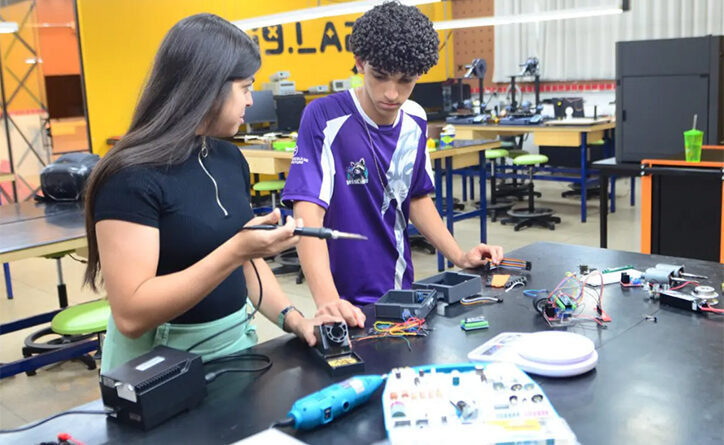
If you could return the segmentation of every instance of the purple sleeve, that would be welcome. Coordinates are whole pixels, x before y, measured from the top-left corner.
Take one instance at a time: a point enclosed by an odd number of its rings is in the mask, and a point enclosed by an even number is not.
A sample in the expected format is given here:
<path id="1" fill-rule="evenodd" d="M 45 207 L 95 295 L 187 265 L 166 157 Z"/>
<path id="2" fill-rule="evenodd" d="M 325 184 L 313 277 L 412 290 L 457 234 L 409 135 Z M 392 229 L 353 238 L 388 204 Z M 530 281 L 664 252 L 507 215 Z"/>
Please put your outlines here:
<path id="1" fill-rule="evenodd" d="M 421 137 L 418 146 L 418 152 L 415 163 L 410 191 L 410 196 L 413 198 L 428 195 L 434 192 L 434 178 L 426 142 L 427 125 L 425 123 Z"/>
<path id="2" fill-rule="evenodd" d="M 324 141 L 324 128 L 326 120 L 323 114 L 318 100 L 314 100 L 306 107 L 303 114 L 298 132 L 297 147 L 295 151 L 282 195 L 282 200 L 287 206 L 292 207 L 294 201 L 306 201 L 315 203 L 327 210 L 329 203 L 320 198 L 324 171 L 322 161 L 322 153 Z"/>

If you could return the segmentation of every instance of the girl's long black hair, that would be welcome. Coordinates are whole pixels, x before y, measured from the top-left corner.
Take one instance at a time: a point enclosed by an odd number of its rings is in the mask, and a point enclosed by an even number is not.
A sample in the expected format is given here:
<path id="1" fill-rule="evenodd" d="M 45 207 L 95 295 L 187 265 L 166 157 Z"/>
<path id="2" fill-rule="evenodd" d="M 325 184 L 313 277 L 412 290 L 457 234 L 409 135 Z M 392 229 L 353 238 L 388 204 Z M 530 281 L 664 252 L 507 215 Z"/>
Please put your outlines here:
<path id="1" fill-rule="evenodd" d="M 163 40 L 156 55 L 151 72 L 135 110 L 129 130 L 109 151 L 94 168 L 88 182 L 85 206 L 85 220 L 89 253 L 84 282 L 95 291 L 100 265 L 94 217 L 95 201 L 99 188 L 108 178 L 122 169 L 135 166 L 155 166 L 172 165 L 184 162 L 201 143 L 197 131 L 212 122 L 219 112 L 231 89 L 231 80 L 251 77 L 259 69 L 261 62 L 258 47 L 247 34 L 224 19 L 213 14 L 199 14 L 185 18 L 172 27 Z"/>

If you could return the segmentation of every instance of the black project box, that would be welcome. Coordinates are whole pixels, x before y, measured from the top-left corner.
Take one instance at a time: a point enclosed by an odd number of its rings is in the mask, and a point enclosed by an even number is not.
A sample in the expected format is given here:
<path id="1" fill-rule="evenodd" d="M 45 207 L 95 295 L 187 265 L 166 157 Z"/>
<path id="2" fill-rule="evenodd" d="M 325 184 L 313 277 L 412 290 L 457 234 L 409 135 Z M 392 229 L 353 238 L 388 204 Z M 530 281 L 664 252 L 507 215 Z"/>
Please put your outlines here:
<path id="1" fill-rule="evenodd" d="M 398 320 L 405 321 L 409 316 L 424 319 L 431 312 L 436 305 L 437 301 L 437 291 L 433 289 L 417 289 L 413 290 L 391 290 L 384 294 L 375 304 L 375 315 L 377 319 L 386 320 Z"/>

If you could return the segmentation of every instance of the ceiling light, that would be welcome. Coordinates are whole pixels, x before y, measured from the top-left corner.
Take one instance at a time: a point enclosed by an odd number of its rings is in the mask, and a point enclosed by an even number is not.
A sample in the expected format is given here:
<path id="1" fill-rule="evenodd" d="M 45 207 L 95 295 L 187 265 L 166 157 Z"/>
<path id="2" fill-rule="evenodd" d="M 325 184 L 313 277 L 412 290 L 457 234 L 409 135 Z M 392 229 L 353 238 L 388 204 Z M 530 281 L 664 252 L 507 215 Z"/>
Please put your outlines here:
<path id="1" fill-rule="evenodd" d="M 618 14 L 624 12 L 625 8 L 621 7 L 605 6 L 600 6 L 596 7 L 568 9 L 546 11 L 542 11 L 531 14 L 525 14 L 501 16 L 494 16 L 471 18 L 459 19 L 435 22 L 433 23 L 435 30 L 443 30 L 474 27 L 494 26 L 521 23 L 528 23 L 578 18 Z"/>
<path id="2" fill-rule="evenodd" d="M 363 13 L 384 2 L 384 0 L 365 0 L 363 1 L 353 1 L 291 11 L 275 14 L 234 21 L 233 24 L 243 30 L 258 28 L 329 17 L 359 13 Z M 410 6 L 433 3 L 441 0 L 400 0 L 400 3 Z"/>
<path id="3" fill-rule="evenodd" d="M 10 33 L 14 33 L 18 31 L 18 26 L 17 22 L 0 22 L 0 34 Z"/>

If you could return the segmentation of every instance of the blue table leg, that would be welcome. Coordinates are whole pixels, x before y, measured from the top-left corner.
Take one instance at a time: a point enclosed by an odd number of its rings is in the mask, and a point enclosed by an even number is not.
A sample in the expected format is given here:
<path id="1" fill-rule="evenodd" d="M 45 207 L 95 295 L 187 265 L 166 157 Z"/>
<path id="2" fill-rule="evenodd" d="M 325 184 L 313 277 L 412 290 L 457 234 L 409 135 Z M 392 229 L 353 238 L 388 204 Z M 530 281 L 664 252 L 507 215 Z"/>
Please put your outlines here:
<path id="1" fill-rule="evenodd" d="M 613 176 L 611 177 L 610 196 L 610 213 L 615 213 L 615 199 L 616 193 L 615 189 L 617 176 Z"/>
<path id="2" fill-rule="evenodd" d="M 467 176 L 464 170 L 461 176 L 462 196 L 462 201 L 465 202 L 467 201 Z"/>
<path id="3" fill-rule="evenodd" d="M 434 159 L 434 169 L 435 191 L 435 203 L 438 213 L 438 214 L 442 215 L 442 198 L 443 200 L 442 191 L 442 164 L 440 159 Z M 444 258 L 439 251 L 437 253 L 438 271 L 444 271 Z"/>
<path id="4" fill-rule="evenodd" d="M 586 206 L 587 192 L 586 188 L 587 176 L 587 135 L 584 131 L 581 134 L 581 150 L 580 154 L 581 162 L 581 176 L 580 180 L 581 188 L 581 222 L 586 222 Z"/>
<path id="5" fill-rule="evenodd" d="M 445 160 L 445 169 L 446 173 L 445 184 L 446 210 L 446 221 L 449 232 L 454 235 L 454 220 L 453 197 L 453 161 L 452 157 L 447 157 Z M 452 262 L 448 260 L 447 267 L 449 268 L 453 266 Z"/>
<path id="6" fill-rule="evenodd" d="M 474 183 L 475 175 L 470 175 L 470 197 L 471 201 L 474 201 L 475 199 Z"/>
<path id="7" fill-rule="evenodd" d="M 479 188 L 480 194 L 480 240 L 483 244 L 487 242 L 487 210 L 486 187 L 486 173 L 487 173 L 485 151 L 479 151 L 479 166 L 480 184 Z"/>
<path id="8" fill-rule="evenodd" d="M 8 263 L 3 263 L 4 276 L 5 280 L 6 287 L 7 299 L 13 299 L 13 295 L 11 279 L 10 271 Z"/>
<path id="9" fill-rule="evenodd" d="M 631 206 L 635 206 L 635 192 L 636 188 L 635 183 L 636 177 L 632 176 L 630 180 L 630 204 Z"/>

